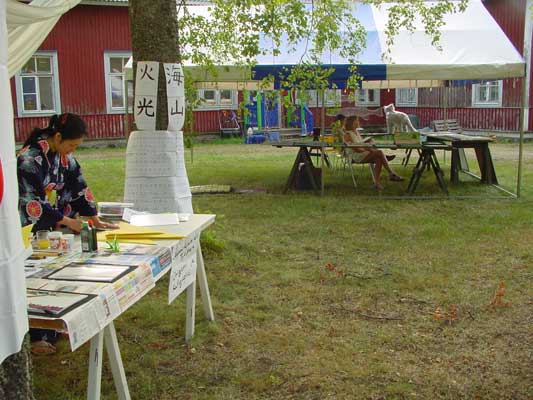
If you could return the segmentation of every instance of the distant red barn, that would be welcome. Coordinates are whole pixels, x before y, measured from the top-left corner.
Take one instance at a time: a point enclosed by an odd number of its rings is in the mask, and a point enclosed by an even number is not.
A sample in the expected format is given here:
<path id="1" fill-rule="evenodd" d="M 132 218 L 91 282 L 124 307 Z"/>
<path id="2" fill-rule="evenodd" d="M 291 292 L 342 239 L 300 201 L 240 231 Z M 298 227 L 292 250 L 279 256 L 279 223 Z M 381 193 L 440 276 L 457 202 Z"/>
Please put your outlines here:
<path id="1" fill-rule="evenodd" d="M 119 138 L 125 136 L 125 99 L 127 91 L 131 102 L 132 89 L 126 90 L 123 67 L 131 55 L 131 44 L 127 0 L 84 1 L 62 17 L 34 56 L 11 81 L 15 114 L 15 135 L 18 142 L 23 141 L 34 126 L 44 126 L 52 113 L 71 112 L 81 114 L 88 124 L 92 138 Z M 519 126 L 521 79 L 508 79 L 503 81 L 485 82 L 476 85 L 453 82 L 450 88 L 392 90 L 384 89 L 372 91 L 362 90 L 357 94 L 358 104 L 373 109 L 394 102 L 400 110 L 417 115 L 421 126 L 427 126 L 433 119 L 454 118 L 466 129 L 518 130 Z M 243 94 L 232 90 L 206 90 L 199 90 L 199 95 L 206 100 L 200 109 L 195 111 L 195 131 L 199 133 L 218 133 L 220 110 L 237 110 Z M 484 4 L 521 54 L 524 35 L 524 19 L 526 0 L 486 0 Z M 370 116 L 363 124 L 383 124 L 383 117 Z M 320 120 L 320 110 L 316 107 L 311 107 L 316 122 Z M 337 93 L 347 105 L 345 93 Z M 531 127 L 533 117 L 530 113 L 529 122 Z"/>

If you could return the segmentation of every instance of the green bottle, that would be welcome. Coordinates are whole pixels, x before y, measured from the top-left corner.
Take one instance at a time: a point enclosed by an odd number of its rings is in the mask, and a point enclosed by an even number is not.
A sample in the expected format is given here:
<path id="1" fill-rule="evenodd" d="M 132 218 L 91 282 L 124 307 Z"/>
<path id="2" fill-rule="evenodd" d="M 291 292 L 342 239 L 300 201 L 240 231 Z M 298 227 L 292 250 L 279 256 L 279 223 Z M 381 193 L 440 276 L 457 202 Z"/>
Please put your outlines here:
<path id="1" fill-rule="evenodd" d="M 80 231 L 81 241 L 81 246 L 82 252 L 91 252 L 93 247 L 92 242 L 92 234 L 91 229 L 88 223 L 89 222 L 82 222 L 82 227 Z"/>

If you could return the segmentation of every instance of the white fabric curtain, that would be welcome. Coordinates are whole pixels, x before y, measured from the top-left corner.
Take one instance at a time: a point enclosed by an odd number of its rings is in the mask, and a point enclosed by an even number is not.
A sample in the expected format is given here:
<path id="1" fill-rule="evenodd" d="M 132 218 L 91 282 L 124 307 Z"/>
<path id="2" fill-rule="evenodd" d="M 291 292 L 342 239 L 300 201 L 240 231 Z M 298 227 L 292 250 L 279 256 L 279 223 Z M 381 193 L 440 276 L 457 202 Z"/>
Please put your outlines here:
<path id="1" fill-rule="evenodd" d="M 6 6 L 5 0 L 0 0 L 0 144 L 0 161 L 2 168 L 4 187 L 4 194 L 0 202 L 0 339 L 0 363 L 9 355 L 19 351 L 24 335 L 28 328 L 26 309 L 25 280 L 22 255 L 24 251 L 20 231 L 20 220 L 18 214 L 18 198 L 12 104 L 10 93 L 11 93 L 7 65 L 8 56 L 7 43 Z"/>
<path id="2" fill-rule="evenodd" d="M 8 66 L 9 76 L 13 76 L 27 61 L 35 52 L 62 15 L 81 1 L 79 0 L 34 0 L 28 5 L 21 3 L 16 0 L 7 0 L 7 17 L 9 53 L 8 62 Z"/>
<path id="3" fill-rule="evenodd" d="M 27 6 L 14 0 L 0 0 L 0 167 L 0 183 L 3 182 L 4 188 L 3 195 L 0 199 L 0 364 L 8 356 L 19 351 L 25 334 L 29 328 L 26 309 L 26 290 L 23 263 L 26 253 L 22 241 L 20 220 L 18 212 L 18 196 L 12 102 L 9 78 L 26 63 L 49 33 L 61 14 L 77 4 L 80 0 L 38 0 Z"/>

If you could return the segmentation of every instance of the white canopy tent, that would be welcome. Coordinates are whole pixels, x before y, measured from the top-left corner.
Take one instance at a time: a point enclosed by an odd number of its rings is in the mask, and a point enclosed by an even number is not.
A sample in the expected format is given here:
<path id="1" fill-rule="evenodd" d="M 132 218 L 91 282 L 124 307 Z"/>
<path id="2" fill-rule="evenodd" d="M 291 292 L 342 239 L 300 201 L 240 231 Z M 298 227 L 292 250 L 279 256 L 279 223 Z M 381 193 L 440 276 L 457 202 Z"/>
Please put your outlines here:
<path id="1" fill-rule="evenodd" d="M 444 15 L 444 24 L 440 29 L 439 48 L 432 44 L 431 39 L 426 33 L 422 19 L 417 16 L 413 22 L 414 32 L 401 27 L 390 48 L 387 44 L 386 26 L 392 4 L 388 3 L 377 6 L 357 2 L 353 2 L 352 13 L 363 25 L 367 31 L 366 46 L 358 57 L 357 72 L 374 87 L 391 88 L 395 87 L 397 81 L 399 87 L 410 87 L 405 83 L 411 81 L 411 87 L 419 87 L 431 85 L 443 80 L 485 80 L 521 77 L 525 76 L 525 63 L 521 56 L 480 0 L 470 0 L 464 12 Z M 294 46 L 286 46 L 280 49 L 280 53 L 274 54 L 270 48 L 271 39 L 262 36 L 261 48 L 267 53 L 258 57 L 256 66 L 251 69 L 255 72 L 255 80 L 271 74 L 277 79 L 278 73 L 309 58 L 307 52 L 308 42 L 304 40 Z M 349 61 L 340 55 L 338 51 L 323 51 L 320 57 L 323 67 L 333 67 L 335 70 L 329 79 L 333 82 L 338 82 L 341 86 L 351 74 Z M 386 81 L 377 85 L 378 81 Z"/>
<path id="2" fill-rule="evenodd" d="M 77 4 L 80 0 L 35 0 L 29 6 L 14 0 L 0 0 L 0 163 L 0 339 L 0 363 L 8 356 L 19 351 L 28 326 L 26 307 L 25 279 L 23 262 L 26 252 L 22 242 L 20 220 L 18 210 L 18 197 L 12 103 L 9 78 L 27 62 L 48 34 L 62 14 Z"/>

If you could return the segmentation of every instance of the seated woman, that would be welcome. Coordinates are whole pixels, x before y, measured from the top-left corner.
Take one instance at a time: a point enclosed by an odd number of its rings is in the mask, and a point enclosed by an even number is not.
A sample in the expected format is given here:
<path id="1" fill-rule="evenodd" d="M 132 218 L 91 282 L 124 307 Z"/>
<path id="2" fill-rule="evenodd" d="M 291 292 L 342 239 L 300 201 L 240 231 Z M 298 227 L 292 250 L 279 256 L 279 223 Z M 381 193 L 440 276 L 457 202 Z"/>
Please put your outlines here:
<path id="1" fill-rule="evenodd" d="M 58 229 L 64 226 L 75 232 L 79 232 L 82 226 L 82 220 L 76 217 L 82 215 L 93 221 L 96 228 L 109 229 L 118 228 L 117 225 L 101 221 L 98 216 L 93 197 L 81 172 L 80 166 L 72 154 L 82 142 L 86 132 L 86 125 L 78 115 L 66 113 L 59 115 L 54 115 L 50 118 L 48 126 L 43 129 L 34 129 L 17 156 L 17 166 L 19 193 L 19 208 L 22 227 L 34 223 L 33 231 Z M 38 354 L 47 354 L 55 351 L 53 344 L 58 338 L 58 333 L 52 330 L 31 328 L 29 333 L 32 341 L 32 352 Z"/>
<path id="2" fill-rule="evenodd" d="M 101 221 L 98 216 L 93 197 L 81 172 L 81 168 L 77 161 L 72 154 L 83 141 L 86 131 L 86 126 L 84 122 L 78 115 L 66 113 L 59 115 L 54 115 L 50 118 L 48 126 L 43 129 L 35 128 L 18 154 L 17 161 L 17 167 L 19 191 L 19 208 L 22 227 L 34 223 L 33 231 L 44 230 L 53 230 L 59 227 L 64 226 L 75 232 L 79 232 L 82 226 L 82 220 L 77 218 L 77 215 L 85 216 L 92 220 L 96 228 L 107 229 L 115 229 L 117 225 Z"/>
<path id="3" fill-rule="evenodd" d="M 389 179 L 392 181 L 403 181 L 404 179 L 392 170 L 385 155 L 381 150 L 373 148 L 349 148 L 352 152 L 351 157 L 351 162 L 364 163 L 371 163 L 375 164 L 374 172 L 373 176 L 375 187 L 379 192 L 384 188 L 381 183 L 381 173 L 383 166 L 389 174 Z M 364 143 L 364 140 L 357 130 L 360 126 L 357 117 L 351 116 L 344 120 L 344 134 L 343 138 L 346 145 Z"/>

